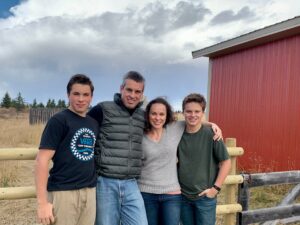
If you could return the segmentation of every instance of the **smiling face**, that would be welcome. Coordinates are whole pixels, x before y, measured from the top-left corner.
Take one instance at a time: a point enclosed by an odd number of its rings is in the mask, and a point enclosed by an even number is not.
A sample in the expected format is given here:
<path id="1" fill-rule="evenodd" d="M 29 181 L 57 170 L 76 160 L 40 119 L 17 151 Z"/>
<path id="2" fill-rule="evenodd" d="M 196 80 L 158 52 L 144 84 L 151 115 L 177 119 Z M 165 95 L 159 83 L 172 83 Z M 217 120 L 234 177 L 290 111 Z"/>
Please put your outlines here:
<path id="1" fill-rule="evenodd" d="M 196 102 L 188 102 L 190 103 L 186 103 L 184 107 L 184 115 L 186 123 L 187 128 L 189 129 L 193 129 L 193 130 L 198 128 L 201 127 L 202 117 L 203 119 L 204 113 L 204 112 L 200 103 Z"/>
<path id="2" fill-rule="evenodd" d="M 165 105 L 160 103 L 156 103 L 152 105 L 149 112 L 149 122 L 151 125 L 152 126 L 151 129 L 162 129 L 164 125 L 166 122 L 167 114 L 167 110 Z"/>
<path id="3" fill-rule="evenodd" d="M 133 80 L 129 79 L 127 79 L 124 84 L 125 85 L 122 85 L 120 89 L 121 97 L 123 104 L 129 109 L 134 109 L 138 104 L 141 100 L 143 95 L 144 83 L 142 82 L 137 82 Z"/>
<path id="4" fill-rule="evenodd" d="M 89 107 L 92 100 L 92 94 L 90 86 L 88 85 L 76 83 L 72 85 L 70 93 L 68 94 L 69 102 L 69 109 L 74 112 L 80 115 L 81 116 L 85 116 L 86 113 L 88 108 Z"/>

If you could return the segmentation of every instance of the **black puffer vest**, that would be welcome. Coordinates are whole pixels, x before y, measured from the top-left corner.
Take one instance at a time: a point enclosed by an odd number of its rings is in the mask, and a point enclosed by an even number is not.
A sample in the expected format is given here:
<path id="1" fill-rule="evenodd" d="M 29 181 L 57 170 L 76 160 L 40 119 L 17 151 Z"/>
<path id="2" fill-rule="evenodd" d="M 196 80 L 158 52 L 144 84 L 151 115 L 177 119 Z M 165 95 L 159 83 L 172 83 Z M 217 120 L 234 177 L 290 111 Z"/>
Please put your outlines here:
<path id="1" fill-rule="evenodd" d="M 99 153 L 95 155 L 96 164 L 101 166 L 97 168 L 98 175 L 112 178 L 123 179 L 137 178 L 140 174 L 142 162 L 141 160 L 142 156 L 142 150 L 141 145 L 144 126 L 144 111 L 138 107 L 135 110 L 132 115 L 128 111 L 122 103 L 121 104 L 120 94 L 115 94 L 114 98 L 114 102 L 110 101 L 100 103 L 103 113 L 103 119 L 101 124 L 97 146 L 99 149 L 95 150 Z"/>

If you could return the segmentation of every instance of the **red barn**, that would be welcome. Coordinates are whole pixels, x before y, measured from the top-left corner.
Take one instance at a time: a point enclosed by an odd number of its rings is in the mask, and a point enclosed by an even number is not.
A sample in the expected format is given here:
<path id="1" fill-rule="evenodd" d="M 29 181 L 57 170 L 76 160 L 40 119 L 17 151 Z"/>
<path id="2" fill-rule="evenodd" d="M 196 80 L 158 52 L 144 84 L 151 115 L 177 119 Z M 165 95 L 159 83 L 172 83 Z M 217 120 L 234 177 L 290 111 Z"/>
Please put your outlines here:
<path id="1" fill-rule="evenodd" d="M 245 155 L 239 158 L 239 169 L 246 171 L 273 171 L 300 170 L 300 16 L 295 18 L 272 25 L 209 47 L 192 52 L 193 58 L 204 56 L 209 57 L 208 113 L 210 121 L 214 121 L 222 128 L 224 136 L 237 138 L 237 145 L 245 148 Z"/>

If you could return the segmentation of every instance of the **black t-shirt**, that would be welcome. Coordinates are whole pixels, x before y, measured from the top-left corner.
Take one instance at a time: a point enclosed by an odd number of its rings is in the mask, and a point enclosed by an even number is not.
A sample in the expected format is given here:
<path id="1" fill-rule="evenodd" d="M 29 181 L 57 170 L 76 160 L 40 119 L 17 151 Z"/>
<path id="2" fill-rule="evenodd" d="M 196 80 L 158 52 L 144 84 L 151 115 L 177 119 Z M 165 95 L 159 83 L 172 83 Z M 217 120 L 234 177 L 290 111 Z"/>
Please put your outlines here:
<path id="1" fill-rule="evenodd" d="M 100 104 L 95 105 L 97 106 L 92 107 L 88 113 L 86 114 L 90 116 L 97 121 L 99 126 L 101 126 L 103 118 L 103 113 L 102 108 Z"/>
<path id="2" fill-rule="evenodd" d="M 98 134 L 98 123 L 92 118 L 90 116 L 82 117 L 67 109 L 54 115 L 48 122 L 43 132 L 39 149 L 41 150 L 46 149 L 50 149 L 55 151 L 53 158 L 53 166 L 49 173 L 47 191 L 72 190 L 87 187 L 92 187 L 96 186 L 96 179 L 94 156 L 94 149 L 96 138 Z"/>

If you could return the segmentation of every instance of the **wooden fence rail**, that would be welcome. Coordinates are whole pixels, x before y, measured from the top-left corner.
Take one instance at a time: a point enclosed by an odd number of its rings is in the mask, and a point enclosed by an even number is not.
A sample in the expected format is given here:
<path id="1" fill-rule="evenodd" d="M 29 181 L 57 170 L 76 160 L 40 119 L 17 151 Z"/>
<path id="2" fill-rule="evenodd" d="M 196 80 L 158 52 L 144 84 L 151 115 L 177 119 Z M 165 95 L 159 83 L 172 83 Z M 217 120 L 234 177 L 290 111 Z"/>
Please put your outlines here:
<path id="1" fill-rule="evenodd" d="M 261 222 L 271 220 L 286 218 L 289 218 L 298 215 L 300 215 L 300 204 L 293 204 L 295 205 L 280 206 L 268 208 L 259 209 L 242 212 L 240 214 L 240 224 L 249 224 Z"/>
<path id="2" fill-rule="evenodd" d="M 241 205 L 244 210 L 238 214 L 238 220 L 240 225 L 245 225 L 260 222 L 265 222 L 264 225 L 274 225 L 278 223 L 277 219 L 288 219 L 285 221 L 299 221 L 300 217 L 296 218 L 296 216 L 300 216 L 300 204 L 291 204 L 300 194 L 300 171 L 288 171 L 284 172 L 259 173 L 255 174 L 247 174 L 243 175 L 244 179 L 244 182 L 240 184 L 239 188 L 238 197 L 238 201 Z M 274 207 L 261 209 L 249 210 L 250 188 L 255 187 L 268 185 L 283 184 L 297 184 L 294 189 L 292 189 L 278 206 Z"/>
<path id="3" fill-rule="evenodd" d="M 37 148 L 1 148 L 0 151 L 0 161 L 3 160 L 34 160 L 37 154 L 38 150 Z"/>
<path id="4" fill-rule="evenodd" d="M 28 186 L 24 187 L 16 187 L 0 188 L 0 200 L 13 200 L 20 199 L 35 198 L 36 196 L 35 187 L 33 186 Z"/>
<path id="5" fill-rule="evenodd" d="M 284 172 L 276 172 L 264 173 L 248 174 L 244 174 L 245 182 L 249 183 L 248 184 L 248 187 L 255 187 L 267 185 L 283 184 L 287 184 L 300 183 L 300 171 L 286 171 Z"/>
<path id="6" fill-rule="evenodd" d="M 31 198 L 26 196 L 31 196 L 33 199 L 35 196 L 35 190 L 34 186 L 28 186 L 26 187 L 14 187 L 0 188 L 0 200 L 5 200 L 22 199 Z M 243 177 L 240 175 L 229 175 L 226 179 L 224 183 L 224 184 L 241 183 L 243 182 Z M 242 209 L 242 208 L 238 203 L 239 207 L 236 206 L 235 208 L 239 208 Z M 225 207 L 223 207 L 221 211 L 226 211 Z"/>

